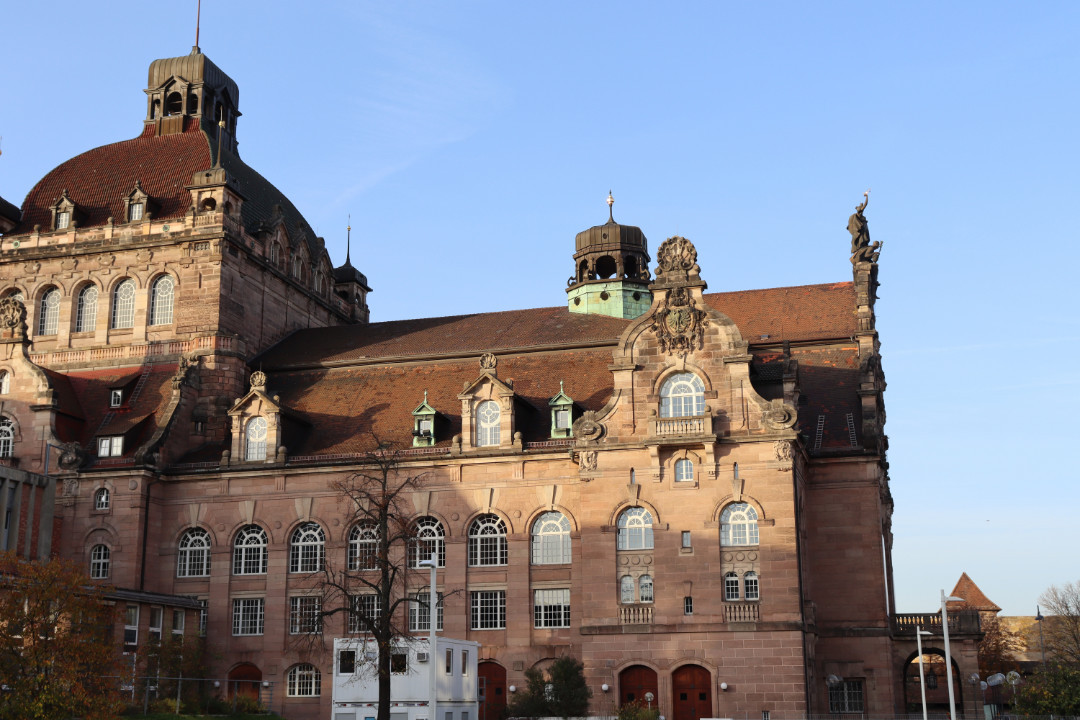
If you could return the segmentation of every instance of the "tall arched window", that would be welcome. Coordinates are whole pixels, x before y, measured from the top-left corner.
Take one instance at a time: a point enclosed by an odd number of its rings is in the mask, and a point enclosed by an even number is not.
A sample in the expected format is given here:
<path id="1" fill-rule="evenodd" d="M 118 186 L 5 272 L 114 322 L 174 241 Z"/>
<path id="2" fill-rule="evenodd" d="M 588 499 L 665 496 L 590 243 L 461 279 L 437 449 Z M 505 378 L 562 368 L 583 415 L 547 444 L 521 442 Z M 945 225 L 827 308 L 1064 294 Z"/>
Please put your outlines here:
<path id="1" fill-rule="evenodd" d="M 151 289 L 149 325 L 164 325 L 173 323 L 173 310 L 175 283 L 174 279 L 168 275 L 162 275 L 154 281 Z"/>
<path id="2" fill-rule="evenodd" d="M 654 599 L 654 591 L 653 580 L 650 575 L 642 575 L 639 579 L 639 601 L 643 603 L 652 603 Z"/>
<path id="3" fill-rule="evenodd" d="M 287 677 L 287 696 L 292 697 L 318 697 L 321 693 L 321 672 L 311 664 L 301 664 L 293 667 L 289 670 Z"/>
<path id="4" fill-rule="evenodd" d="M 674 466 L 675 472 L 675 481 L 680 482 L 693 481 L 694 477 L 694 469 L 693 462 L 688 459 L 684 458 L 676 461 Z"/>
<path id="5" fill-rule="evenodd" d="M 759 545 L 758 518 L 756 510 L 747 503 L 733 503 L 726 507 L 721 516 L 721 546 Z"/>
<path id="6" fill-rule="evenodd" d="M 98 511 L 104 511 L 109 509 L 110 505 L 110 491 L 106 488 L 100 488 L 94 492 L 94 509 Z"/>
<path id="7" fill-rule="evenodd" d="M 135 281 L 129 278 L 118 284 L 113 292 L 112 305 L 111 328 L 115 329 L 132 328 L 134 324 Z"/>
<path id="8" fill-rule="evenodd" d="M 550 564 L 571 564 L 571 553 L 570 522 L 562 513 L 553 511 L 541 514 L 534 523 L 532 530 L 531 560 L 533 565 Z"/>
<path id="9" fill-rule="evenodd" d="M 476 409 L 476 446 L 496 446 L 500 444 L 500 430 L 501 410 L 497 402 L 490 400 L 479 403 Z"/>
<path id="10" fill-rule="evenodd" d="M 675 417 L 698 416 L 704 414 L 704 384 L 698 376 L 692 373 L 678 373 L 670 377 L 663 383 L 660 394 L 661 398 L 660 417 Z"/>
<path id="11" fill-rule="evenodd" d="M 59 315 L 59 309 L 61 294 L 59 289 L 55 288 L 51 288 L 44 293 L 42 297 L 39 312 L 38 335 L 53 335 L 57 334 Z"/>
<path id="12" fill-rule="evenodd" d="M 244 527 L 239 531 L 234 542 L 233 575 L 246 575 L 263 574 L 267 573 L 268 543 L 268 538 L 266 533 L 260 526 L 252 524 Z"/>
<path id="13" fill-rule="evenodd" d="M 310 573 L 322 571 L 324 567 L 325 553 L 325 533 L 319 524 L 314 522 L 307 522 L 302 524 L 293 532 L 290 545 L 290 560 L 289 571 L 293 573 Z"/>
<path id="14" fill-rule="evenodd" d="M 469 528 L 468 547 L 468 566 L 493 566 L 506 565 L 508 561 L 508 547 L 505 523 L 496 514 L 484 514 L 475 519 Z"/>
<path id="15" fill-rule="evenodd" d="M 623 604 L 632 604 L 634 601 L 634 585 L 633 578 L 629 575 L 623 575 L 620 580 L 620 602 Z"/>
<path id="16" fill-rule="evenodd" d="M 101 543 L 93 546 L 91 550 L 90 577 L 93 579 L 107 579 L 110 574 L 110 549 Z"/>
<path id="17" fill-rule="evenodd" d="M 83 287 L 78 296 L 75 328 L 75 332 L 89 332 L 94 330 L 96 326 L 97 310 L 99 291 L 97 286 L 91 284 Z"/>
<path id="18" fill-rule="evenodd" d="M 432 554 L 436 555 L 438 567 L 445 567 L 445 531 L 440 521 L 434 517 L 426 516 L 418 519 L 414 527 L 414 538 L 410 545 L 410 567 L 419 569 L 421 561 L 429 560 Z"/>
<path id="19" fill-rule="evenodd" d="M 642 507 L 632 507 L 621 513 L 617 521 L 617 550 L 640 550 L 653 548 L 653 520 L 649 511 Z"/>
<path id="20" fill-rule="evenodd" d="M 178 548 L 177 577 L 201 577 L 210 575 L 211 540 L 208 532 L 201 528 L 191 528 L 181 537 Z"/>
<path id="21" fill-rule="evenodd" d="M 258 461 L 265 460 L 267 456 L 267 439 L 268 423 L 265 417 L 260 416 L 249 419 L 245 427 L 245 459 L 249 461 Z"/>
<path id="22" fill-rule="evenodd" d="M 371 570 L 376 568 L 379 547 L 378 538 L 378 530 L 374 522 L 364 521 L 354 526 L 350 533 L 348 549 L 348 569 L 353 570 Z"/>
<path id="23" fill-rule="evenodd" d="M 15 434 L 15 427 L 13 421 L 8 418 L 0 418 L 0 458 L 8 458 L 13 457 L 13 453 Z"/>

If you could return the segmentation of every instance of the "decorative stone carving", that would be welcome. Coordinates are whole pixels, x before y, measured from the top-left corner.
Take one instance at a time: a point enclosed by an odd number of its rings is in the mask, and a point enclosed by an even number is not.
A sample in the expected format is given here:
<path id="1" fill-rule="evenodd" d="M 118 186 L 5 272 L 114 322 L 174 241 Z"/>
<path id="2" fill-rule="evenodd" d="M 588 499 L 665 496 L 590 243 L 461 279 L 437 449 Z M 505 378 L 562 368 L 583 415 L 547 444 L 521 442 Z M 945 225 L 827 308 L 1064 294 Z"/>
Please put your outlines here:
<path id="1" fill-rule="evenodd" d="M 193 363 L 190 359 L 185 356 L 181 356 L 178 362 L 178 368 L 172 379 L 172 386 L 174 390 L 180 388 L 187 378 L 191 367 Z"/>
<path id="2" fill-rule="evenodd" d="M 260 371 L 256 371 L 250 375 L 250 384 L 252 389 L 265 390 L 267 378 L 264 372 Z"/>
<path id="3" fill-rule="evenodd" d="M 573 424 L 573 435 L 580 442 L 597 442 L 603 433 L 603 425 L 597 421 L 596 411 L 585 411 Z"/>
<path id="4" fill-rule="evenodd" d="M 662 243 L 657 254 L 658 267 L 656 273 L 658 279 L 672 279 L 670 275 L 683 275 L 698 274 L 700 269 L 697 263 L 697 255 L 695 246 L 686 238 L 679 236 L 674 236 Z"/>
<path id="5" fill-rule="evenodd" d="M 795 409 L 791 406 L 778 399 L 770 400 L 769 406 L 763 411 L 762 420 L 766 427 L 775 430 L 781 430 L 790 428 L 795 424 L 797 417 Z"/>
<path id="6" fill-rule="evenodd" d="M 78 259 L 71 257 L 62 260 L 61 265 L 62 270 L 66 272 L 71 272 L 75 270 L 78 265 Z"/>
<path id="7" fill-rule="evenodd" d="M 26 315 L 26 310 L 24 304 L 16 298 L 10 296 L 0 299 L 0 328 L 8 330 L 14 330 L 24 326 Z"/>
<path id="8" fill-rule="evenodd" d="M 65 470 L 76 470 L 84 464 L 87 458 L 87 454 L 84 448 L 77 442 L 68 442 L 60 445 L 60 454 L 58 460 L 58 465 Z"/>
<path id="9" fill-rule="evenodd" d="M 774 444 L 774 453 L 777 461 L 782 462 L 782 463 L 791 461 L 792 457 L 792 452 L 791 443 L 788 441 L 776 441 Z"/>
<path id="10" fill-rule="evenodd" d="M 581 453 L 579 459 L 581 471 L 595 471 L 597 468 L 597 451 L 593 450 L 589 450 Z"/>
<path id="11" fill-rule="evenodd" d="M 41 264 L 37 262 L 28 262 L 23 264 L 23 269 L 24 273 L 29 276 L 33 276 L 37 274 L 41 267 Z"/>
<path id="12" fill-rule="evenodd" d="M 495 355 L 491 353 L 484 353 L 480 358 L 479 364 L 482 370 L 495 370 L 497 363 L 497 359 Z"/>
<path id="13" fill-rule="evenodd" d="M 870 243 L 868 224 L 863 212 L 868 204 L 869 190 L 864 193 L 864 201 L 855 208 L 856 212 L 849 217 L 847 228 L 852 237 L 851 248 L 851 261 L 854 266 L 864 262 L 877 263 L 883 243 L 879 242 Z"/>
<path id="14" fill-rule="evenodd" d="M 116 259 L 115 255 L 111 254 L 103 254 L 98 257 L 97 260 L 99 267 L 103 268 L 108 268 L 114 264 Z"/>
<path id="15" fill-rule="evenodd" d="M 78 496 L 79 490 L 79 481 L 75 478 L 67 478 L 63 481 L 62 492 L 62 496 L 67 497 L 74 497 Z"/>
<path id="16" fill-rule="evenodd" d="M 668 292 L 661 307 L 653 317 L 652 330 L 656 333 L 661 351 L 670 354 L 676 354 L 684 358 L 689 352 L 703 348 L 704 330 L 710 325 L 707 313 L 698 307 L 686 287 L 674 287 Z"/>
<path id="17" fill-rule="evenodd" d="M 144 264 L 148 264 L 152 259 L 154 254 L 152 250 L 147 249 L 143 249 L 136 254 L 136 258 L 139 263 Z"/>

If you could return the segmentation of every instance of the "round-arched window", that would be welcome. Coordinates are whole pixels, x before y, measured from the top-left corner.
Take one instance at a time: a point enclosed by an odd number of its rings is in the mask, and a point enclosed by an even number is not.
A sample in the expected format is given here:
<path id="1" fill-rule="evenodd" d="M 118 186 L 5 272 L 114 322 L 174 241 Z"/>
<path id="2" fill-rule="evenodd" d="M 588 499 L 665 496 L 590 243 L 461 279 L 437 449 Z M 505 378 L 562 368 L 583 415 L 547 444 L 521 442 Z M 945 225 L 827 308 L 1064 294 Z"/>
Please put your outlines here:
<path id="1" fill-rule="evenodd" d="M 484 514 L 474 520 L 469 529 L 468 548 L 468 566 L 493 566 L 506 565 L 508 561 L 508 546 L 506 534 L 506 526 L 502 519 L 494 514 Z"/>
<path id="2" fill-rule="evenodd" d="M 670 377 L 663 383 L 660 393 L 661 397 L 660 416 L 664 418 L 698 416 L 704 414 L 704 384 L 698 376 L 692 373 L 678 373 Z"/>
<path id="3" fill-rule="evenodd" d="M 254 524 L 243 527 L 238 533 L 234 542 L 233 569 L 233 575 L 246 575 L 263 574 L 267 573 L 268 545 L 268 538 L 266 532 L 259 526 Z"/>
<path id="4" fill-rule="evenodd" d="M 688 459 L 684 458 L 676 461 L 674 466 L 676 482 L 685 482 L 694 480 L 694 469 L 693 462 Z"/>
<path id="5" fill-rule="evenodd" d="M 246 424 L 245 433 L 245 459 L 249 461 L 256 461 L 265 460 L 267 456 L 267 445 L 268 423 L 265 417 L 259 416 L 250 419 Z"/>
<path id="6" fill-rule="evenodd" d="M 441 523 L 437 518 L 426 516 L 418 519 L 414 527 L 414 536 L 410 546 L 410 567 L 419 569 L 421 561 L 429 560 L 434 553 L 436 557 L 437 567 L 445 567 L 445 532 Z"/>
<path id="7" fill-rule="evenodd" d="M 79 292 L 77 304 L 75 332 L 90 332 L 95 329 L 97 316 L 97 309 L 99 293 L 97 286 L 91 284 L 86 286 Z"/>
<path id="8" fill-rule="evenodd" d="M 531 560 L 533 565 L 550 564 L 571 564 L 571 541 L 570 534 L 571 528 L 569 520 L 562 513 L 555 511 L 542 513 L 533 524 L 532 533 Z"/>
<path id="9" fill-rule="evenodd" d="M 758 516 L 755 508 L 746 503 L 732 503 L 725 508 L 721 516 L 721 546 L 759 545 Z"/>
<path id="10" fill-rule="evenodd" d="M 113 301 L 111 323 L 113 329 L 133 328 L 134 316 L 135 284 L 133 280 L 129 278 L 117 285 L 113 292 Z"/>
<path id="11" fill-rule="evenodd" d="M 42 297 L 39 315 L 38 335 L 55 335 L 58 329 L 59 309 L 61 294 L 58 288 L 53 288 L 45 292 Z"/>
<path id="12" fill-rule="evenodd" d="M 174 279 L 168 275 L 162 275 L 154 281 L 151 291 L 150 314 L 150 325 L 164 325 L 173 323 L 173 310 L 175 283 Z"/>
<path id="13" fill-rule="evenodd" d="M 364 521 L 354 526 L 350 533 L 348 551 L 348 566 L 350 570 L 371 570 L 376 568 L 379 548 L 378 537 L 378 529 L 373 521 Z"/>
<path id="14" fill-rule="evenodd" d="M 293 533 L 290 545 L 290 573 L 310 573 L 323 571 L 325 556 L 325 533 L 319 524 L 314 522 L 306 522 L 297 527 Z"/>
<path id="15" fill-rule="evenodd" d="M 617 550 L 640 550 L 653 548 L 653 520 L 650 512 L 642 507 L 631 507 L 620 514 L 617 523 Z"/>
<path id="16" fill-rule="evenodd" d="M 497 402 L 490 400 L 479 403 L 476 409 L 476 424 L 477 446 L 496 446 L 500 444 L 500 429 L 501 411 Z"/>
<path id="17" fill-rule="evenodd" d="M 210 575 L 211 540 L 208 532 L 201 528 L 191 528 L 182 536 L 178 545 L 177 577 L 203 577 Z"/>

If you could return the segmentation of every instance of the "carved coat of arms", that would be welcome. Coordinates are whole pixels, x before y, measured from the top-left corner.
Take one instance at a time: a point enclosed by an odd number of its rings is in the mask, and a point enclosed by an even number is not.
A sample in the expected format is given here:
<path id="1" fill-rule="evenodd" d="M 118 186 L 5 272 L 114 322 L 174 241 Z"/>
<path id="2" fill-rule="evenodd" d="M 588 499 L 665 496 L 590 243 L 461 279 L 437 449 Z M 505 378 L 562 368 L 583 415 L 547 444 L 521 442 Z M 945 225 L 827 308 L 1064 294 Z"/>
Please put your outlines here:
<path id="1" fill-rule="evenodd" d="M 709 324 L 707 313 L 697 307 L 688 290 L 683 287 L 674 287 L 669 292 L 663 304 L 654 317 L 652 328 L 657 336 L 661 351 L 670 354 L 676 354 L 684 357 L 688 353 L 703 347 L 705 329 Z"/>

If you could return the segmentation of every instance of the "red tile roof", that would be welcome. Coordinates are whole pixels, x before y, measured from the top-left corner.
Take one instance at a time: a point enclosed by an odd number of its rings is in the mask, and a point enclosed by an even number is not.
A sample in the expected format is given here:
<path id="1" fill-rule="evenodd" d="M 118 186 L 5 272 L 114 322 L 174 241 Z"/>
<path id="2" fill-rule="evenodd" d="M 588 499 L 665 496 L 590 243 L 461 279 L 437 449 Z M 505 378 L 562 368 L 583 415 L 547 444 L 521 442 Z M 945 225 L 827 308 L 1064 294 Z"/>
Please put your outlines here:
<path id="1" fill-rule="evenodd" d="M 950 594 L 951 596 L 963 598 L 963 602 L 951 602 L 947 603 L 949 610 L 961 609 L 965 607 L 981 611 L 1000 612 L 1001 608 L 987 598 L 981 590 L 964 571 Z"/>

